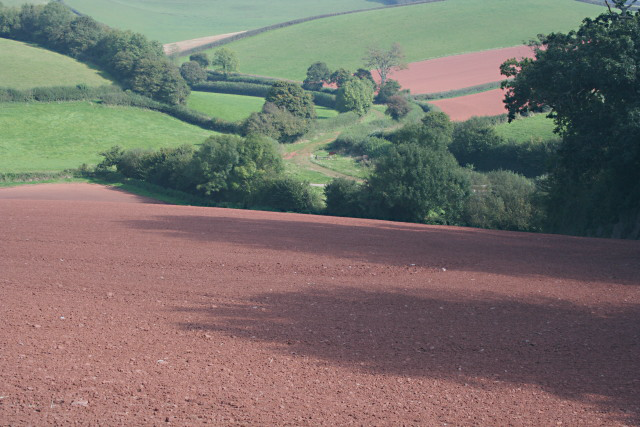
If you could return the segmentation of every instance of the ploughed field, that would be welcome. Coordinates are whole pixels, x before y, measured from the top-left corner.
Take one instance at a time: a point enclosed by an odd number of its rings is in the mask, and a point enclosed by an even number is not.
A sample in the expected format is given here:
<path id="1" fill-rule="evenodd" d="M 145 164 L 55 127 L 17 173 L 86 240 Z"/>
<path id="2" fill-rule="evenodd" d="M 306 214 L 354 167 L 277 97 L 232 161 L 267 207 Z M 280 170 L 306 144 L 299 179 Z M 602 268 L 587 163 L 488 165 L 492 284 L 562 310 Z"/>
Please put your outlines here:
<path id="1" fill-rule="evenodd" d="M 640 242 L 579 238 L 293 214 L 164 205 L 93 184 L 68 184 L 0 189 L 0 302 L 0 424 L 172 424 L 337 425 L 629 425 L 640 422 Z"/>

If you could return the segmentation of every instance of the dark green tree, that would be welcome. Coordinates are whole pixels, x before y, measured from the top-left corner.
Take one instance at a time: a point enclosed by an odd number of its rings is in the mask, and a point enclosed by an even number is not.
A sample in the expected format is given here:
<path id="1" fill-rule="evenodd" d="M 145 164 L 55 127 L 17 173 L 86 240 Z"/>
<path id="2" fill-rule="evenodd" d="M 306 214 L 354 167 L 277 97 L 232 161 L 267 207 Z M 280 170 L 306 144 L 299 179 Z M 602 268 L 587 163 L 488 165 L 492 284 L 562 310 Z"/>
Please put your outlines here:
<path id="1" fill-rule="evenodd" d="M 341 88 L 343 84 L 352 78 L 353 74 L 349 71 L 343 68 L 340 68 L 333 72 L 330 77 L 330 83 L 334 84 L 339 88 Z"/>
<path id="2" fill-rule="evenodd" d="M 516 78 L 504 82 L 503 87 L 507 89 L 505 100 L 511 120 L 517 114 L 548 105 L 562 140 L 555 165 L 550 172 L 547 205 L 550 229 L 554 231 L 603 235 L 632 235 L 632 222 L 620 220 L 628 214 L 640 210 L 640 83 L 637 67 L 640 62 L 640 13 L 630 13 L 625 2 L 615 1 L 621 12 L 609 12 L 592 19 L 585 19 L 578 30 L 567 33 L 554 33 L 541 38 L 535 49 L 536 60 L 506 61 L 501 68 L 504 75 Z"/>
<path id="3" fill-rule="evenodd" d="M 456 125 L 453 134 L 452 142 L 450 146 L 450 150 L 454 155 L 461 165 L 468 165 L 472 164 L 483 169 L 483 165 L 488 163 L 491 150 L 500 145 L 506 143 L 503 139 L 497 132 L 494 126 L 478 118 L 472 118 Z"/>
<path id="4" fill-rule="evenodd" d="M 316 114 L 312 96 L 303 89 L 299 84 L 286 81 L 278 81 L 272 85 L 265 99 L 266 103 L 271 103 L 278 107 L 286 110 L 295 116 L 305 119 L 316 119 Z"/>
<path id="5" fill-rule="evenodd" d="M 206 72 L 201 66 L 199 62 L 195 61 L 189 61 L 182 64 L 180 68 L 180 74 L 188 84 L 192 86 L 206 80 L 207 76 Z"/>
<path id="6" fill-rule="evenodd" d="M 387 79 L 383 85 L 382 83 L 379 87 L 378 94 L 376 95 L 375 102 L 379 104 L 386 104 L 388 101 L 388 99 L 399 94 L 401 89 L 401 85 L 395 80 L 391 79 Z"/>
<path id="7" fill-rule="evenodd" d="M 387 107 L 384 113 L 390 116 L 395 120 L 398 120 L 406 116 L 411 110 L 411 106 L 408 101 L 406 97 L 400 95 L 396 95 L 391 97 L 387 100 Z"/>
<path id="8" fill-rule="evenodd" d="M 198 52 L 200 53 L 195 53 L 189 56 L 189 61 L 194 61 L 200 64 L 201 67 L 205 69 L 211 65 L 211 62 L 206 52 Z"/>
<path id="9" fill-rule="evenodd" d="M 302 87 L 307 90 L 318 91 L 322 89 L 325 83 L 330 82 L 331 76 L 331 72 L 326 63 L 322 62 L 316 62 L 309 67 Z"/>

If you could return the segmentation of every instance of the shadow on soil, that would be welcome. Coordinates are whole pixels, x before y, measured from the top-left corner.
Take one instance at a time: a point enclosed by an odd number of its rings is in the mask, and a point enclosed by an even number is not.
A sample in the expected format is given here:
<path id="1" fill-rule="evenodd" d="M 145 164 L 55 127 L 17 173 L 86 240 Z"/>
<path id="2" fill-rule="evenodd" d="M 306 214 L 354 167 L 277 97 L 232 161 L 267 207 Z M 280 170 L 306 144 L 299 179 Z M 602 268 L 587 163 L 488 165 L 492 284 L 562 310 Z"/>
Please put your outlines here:
<path id="1" fill-rule="evenodd" d="M 322 359 L 332 364 L 375 374 L 388 374 L 423 378 L 446 379 L 488 390 L 496 382 L 535 385 L 562 398 L 595 405 L 606 411 L 623 411 L 622 422 L 640 424 L 640 307 L 590 309 L 554 299 L 542 299 L 526 302 L 505 300 L 489 294 L 472 297 L 441 292 L 434 294 L 399 292 L 374 292 L 353 288 L 336 288 L 317 290 L 310 288 L 304 291 L 288 293 L 265 293 L 239 303 L 177 310 L 200 313 L 205 320 L 198 324 L 180 324 L 184 329 L 204 329 L 271 344 L 275 351 Z"/>
<path id="2" fill-rule="evenodd" d="M 420 267 L 501 274 L 516 277 L 536 276 L 640 286 L 640 242 L 498 231 L 453 227 L 435 227 L 391 222 L 280 214 L 259 214 L 273 218 L 245 218 L 253 214 L 245 211 L 237 216 L 230 216 L 223 210 L 217 210 L 213 216 L 159 216 L 144 220 L 129 221 L 124 223 L 130 227 L 161 233 L 171 238 L 181 238 L 206 242 L 227 242 L 254 248 L 280 251 L 319 257 L 326 256 L 364 262 L 403 266 L 414 264 Z M 336 220 L 343 224 L 329 223 Z"/>

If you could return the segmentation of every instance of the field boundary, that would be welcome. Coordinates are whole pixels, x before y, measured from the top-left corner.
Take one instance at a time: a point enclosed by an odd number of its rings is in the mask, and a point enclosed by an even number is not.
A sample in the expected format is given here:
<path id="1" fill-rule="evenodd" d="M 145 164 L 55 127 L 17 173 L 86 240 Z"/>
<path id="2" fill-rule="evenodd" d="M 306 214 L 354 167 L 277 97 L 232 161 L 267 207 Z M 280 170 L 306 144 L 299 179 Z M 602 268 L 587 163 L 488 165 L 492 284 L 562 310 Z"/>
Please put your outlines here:
<path id="1" fill-rule="evenodd" d="M 251 30 L 196 47 L 179 52 L 167 54 L 168 57 L 175 58 L 188 55 L 215 47 L 220 46 L 239 40 L 260 34 L 269 31 L 287 27 L 306 22 L 332 17 L 371 11 L 410 6 L 429 3 L 442 2 L 447 0 L 420 0 L 410 3 L 384 6 L 367 9 L 361 9 L 350 11 L 332 13 L 319 15 L 287 21 L 280 23 Z"/>

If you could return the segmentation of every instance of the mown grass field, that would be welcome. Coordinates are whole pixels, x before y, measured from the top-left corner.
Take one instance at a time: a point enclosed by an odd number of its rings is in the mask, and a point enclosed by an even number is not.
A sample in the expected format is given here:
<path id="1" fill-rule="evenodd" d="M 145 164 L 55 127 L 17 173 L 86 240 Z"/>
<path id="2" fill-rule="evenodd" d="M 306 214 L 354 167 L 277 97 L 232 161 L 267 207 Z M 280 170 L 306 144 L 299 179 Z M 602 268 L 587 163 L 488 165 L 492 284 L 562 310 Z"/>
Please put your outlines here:
<path id="1" fill-rule="evenodd" d="M 265 102 L 264 98 L 258 97 L 202 92 L 193 91 L 189 97 L 188 102 L 188 107 L 214 117 L 230 121 L 240 121 L 248 117 L 251 113 L 260 111 Z M 329 109 L 324 107 L 316 106 L 316 112 L 319 119 L 325 119 L 337 116 L 339 113 L 335 110 Z"/>
<path id="2" fill-rule="evenodd" d="M 537 114 L 534 116 L 520 118 L 510 123 L 503 123 L 496 126 L 497 133 L 508 140 L 513 140 L 517 142 L 538 141 L 553 139 L 558 138 L 558 135 L 553 133 L 554 125 L 553 120 L 546 117 L 546 114 Z"/>
<path id="3" fill-rule="evenodd" d="M 18 89 L 27 89 L 35 87 L 54 86 L 71 86 L 82 83 L 92 86 L 109 85 L 113 82 L 108 80 L 101 71 L 90 67 L 69 57 L 38 47 L 21 42 L 0 38 L 0 86 Z"/>
<path id="4" fill-rule="evenodd" d="M 227 48 L 235 51 L 239 58 L 241 72 L 299 80 L 303 80 L 308 66 L 317 61 L 324 61 L 332 68 L 344 67 L 353 70 L 363 66 L 362 59 L 370 45 L 388 48 L 395 41 L 404 47 L 409 62 L 456 54 L 517 45 L 525 43 L 540 33 L 569 30 L 577 27 L 583 18 L 601 13 L 605 8 L 572 0 L 448 0 L 441 2 L 359 13 L 322 19 L 272 31 L 229 44 Z"/>
<path id="5" fill-rule="evenodd" d="M 122 29 L 130 29 L 144 34 L 153 39 L 166 43 L 207 36 L 253 29 L 295 19 L 323 14 L 384 6 L 381 0 L 276 0 L 266 1 L 242 0 L 65 0 L 66 4 L 111 26 Z"/>
<path id="6" fill-rule="evenodd" d="M 152 111 L 125 107 L 109 107 L 86 102 L 72 102 L 70 103 L 58 103 L 0 104 L 0 172 L 20 172 L 55 171 L 79 167 L 82 163 L 97 164 L 101 159 L 98 153 L 116 145 L 126 148 L 155 148 L 185 144 L 198 144 L 214 133 L 185 123 L 166 115 Z"/>

